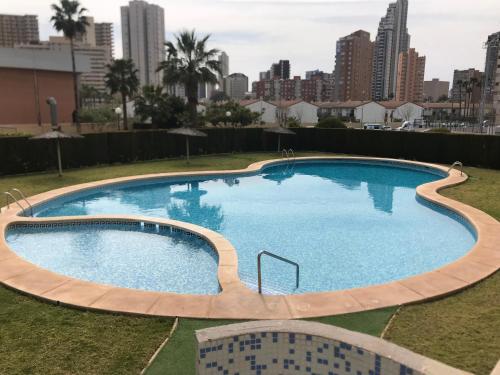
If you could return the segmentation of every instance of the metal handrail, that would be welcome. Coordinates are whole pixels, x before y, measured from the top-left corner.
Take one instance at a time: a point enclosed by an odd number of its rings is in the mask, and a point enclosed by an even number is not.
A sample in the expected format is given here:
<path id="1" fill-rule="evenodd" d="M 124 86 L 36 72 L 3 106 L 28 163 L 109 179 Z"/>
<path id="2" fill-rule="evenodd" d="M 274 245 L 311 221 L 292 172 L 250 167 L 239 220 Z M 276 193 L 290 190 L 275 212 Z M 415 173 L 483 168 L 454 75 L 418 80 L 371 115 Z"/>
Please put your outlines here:
<path id="1" fill-rule="evenodd" d="M 300 268 L 299 264 L 290 260 L 275 254 L 271 253 L 267 251 L 261 251 L 258 255 L 257 259 L 258 267 L 258 290 L 259 294 L 262 294 L 262 278 L 261 263 L 261 259 L 262 255 L 266 255 L 272 257 L 276 259 L 295 266 L 296 268 L 296 289 L 300 288 L 299 287 L 299 278 Z"/>
<path id="2" fill-rule="evenodd" d="M 13 195 L 9 192 L 5 192 L 2 194 L 6 195 L 6 205 L 8 210 L 10 207 L 9 200 L 9 196 L 12 200 L 12 202 L 17 204 L 21 209 L 24 215 L 25 209 Z"/>
<path id="3" fill-rule="evenodd" d="M 288 162 L 289 158 L 289 155 L 287 150 L 285 149 L 283 149 L 281 154 L 283 159 L 285 159 L 286 158 Z"/>
<path id="4" fill-rule="evenodd" d="M 447 172 L 448 174 L 454 167 L 459 166 L 460 168 L 460 172 L 462 177 L 463 175 L 463 163 L 459 161 L 455 161 L 450 167 Z"/>
<path id="5" fill-rule="evenodd" d="M 31 204 L 28 200 L 24 194 L 21 190 L 16 188 L 12 188 L 11 191 L 18 193 L 22 200 L 26 202 L 30 209 L 30 216 L 33 217 L 34 210 Z M 24 215 L 24 211 L 23 209 L 23 213 Z"/>

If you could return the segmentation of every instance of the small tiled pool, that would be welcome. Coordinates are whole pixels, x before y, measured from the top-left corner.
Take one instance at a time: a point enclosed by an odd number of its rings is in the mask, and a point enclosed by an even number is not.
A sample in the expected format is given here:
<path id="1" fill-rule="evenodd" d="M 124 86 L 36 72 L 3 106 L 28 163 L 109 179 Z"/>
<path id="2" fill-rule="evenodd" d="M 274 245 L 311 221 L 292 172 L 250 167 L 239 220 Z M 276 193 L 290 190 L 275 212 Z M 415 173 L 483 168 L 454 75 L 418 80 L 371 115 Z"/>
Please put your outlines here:
<path id="1" fill-rule="evenodd" d="M 473 247 L 477 236 L 463 217 L 416 198 L 416 186 L 444 178 L 444 172 L 391 162 L 358 162 L 337 160 L 333 161 L 302 161 L 293 165 L 280 163 L 267 166 L 261 172 L 143 180 L 102 187 L 64 196 L 34 208 L 38 217 L 97 215 L 137 215 L 178 220 L 208 228 L 221 234 L 233 244 L 237 252 L 240 278 L 250 287 L 255 287 L 257 276 L 257 254 L 264 249 L 300 263 L 300 289 L 295 289 L 294 271 L 288 265 L 266 258 L 263 265 L 264 290 L 270 293 L 300 293 L 339 290 L 385 283 L 436 269 L 457 260 Z M 10 246 L 23 257 L 50 270 L 88 280 L 141 289 L 210 294 L 216 292 L 216 259 L 205 249 L 185 244 L 177 249 L 170 238 L 140 231 L 126 231 L 115 229 L 72 228 L 63 230 L 59 229 L 9 232 L 7 239 Z"/>
<path id="2" fill-rule="evenodd" d="M 7 242 L 21 256 L 40 266 L 61 274 L 88 281 L 136 289 L 193 294 L 216 294 L 220 291 L 217 276 L 217 254 L 206 241 L 181 230 L 175 230 L 167 226 L 146 225 L 137 222 L 129 223 L 103 223 L 71 222 L 66 224 L 16 225 L 7 231 Z"/>

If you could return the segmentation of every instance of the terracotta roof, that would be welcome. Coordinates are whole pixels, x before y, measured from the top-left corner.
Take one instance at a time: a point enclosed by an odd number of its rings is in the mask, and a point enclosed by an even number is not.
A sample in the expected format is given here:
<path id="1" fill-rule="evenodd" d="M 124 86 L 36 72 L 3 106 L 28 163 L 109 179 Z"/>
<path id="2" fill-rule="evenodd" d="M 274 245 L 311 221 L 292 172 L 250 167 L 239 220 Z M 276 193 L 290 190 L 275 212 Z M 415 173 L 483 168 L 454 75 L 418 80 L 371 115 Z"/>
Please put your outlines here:
<path id="1" fill-rule="evenodd" d="M 459 103 L 443 102 L 433 103 L 429 102 L 427 103 L 423 103 L 421 104 L 424 108 L 429 109 L 459 109 L 460 105 Z M 462 108 L 464 108 L 465 104 L 463 102 L 462 104 Z"/>
<path id="2" fill-rule="evenodd" d="M 258 102 L 262 100 L 258 99 L 249 99 L 247 100 L 240 100 L 239 103 L 241 106 L 245 106 L 253 104 Z"/>
<path id="3" fill-rule="evenodd" d="M 383 101 L 378 103 L 383 106 L 387 109 L 396 109 L 403 105 L 407 103 L 410 103 L 419 106 L 423 108 L 424 107 L 420 104 L 415 103 L 406 101 Z"/>
<path id="4" fill-rule="evenodd" d="M 314 103 L 321 108 L 356 108 L 358 107 L 373 102 L 371 101 L 348 101 L 344 102 L 320 102 Z"/>

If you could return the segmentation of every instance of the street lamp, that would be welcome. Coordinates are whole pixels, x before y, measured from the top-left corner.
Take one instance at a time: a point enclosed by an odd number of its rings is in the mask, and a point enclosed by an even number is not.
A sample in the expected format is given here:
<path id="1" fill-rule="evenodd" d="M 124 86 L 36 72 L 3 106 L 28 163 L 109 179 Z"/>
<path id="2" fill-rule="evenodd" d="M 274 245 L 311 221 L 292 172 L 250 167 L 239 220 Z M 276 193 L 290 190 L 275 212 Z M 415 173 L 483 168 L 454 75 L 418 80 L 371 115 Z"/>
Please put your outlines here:
<path id="1" fill-rule="evenodd" d="M 123 111 L 122 111 L 121 107 L 116 107 L 114 111 L 117 116 L 117 127 L 119 131 L 120 129 L 120 119 L 122 115 Z"/>
<path id="2" fill-rule="evenodd" d="M 233 114 L 229 111 L 227 111 L 225 115 L 226 115 L 226 120 L 227 118 L 226 122 L 227 124 L 227 122 L 231 116 Z"/>

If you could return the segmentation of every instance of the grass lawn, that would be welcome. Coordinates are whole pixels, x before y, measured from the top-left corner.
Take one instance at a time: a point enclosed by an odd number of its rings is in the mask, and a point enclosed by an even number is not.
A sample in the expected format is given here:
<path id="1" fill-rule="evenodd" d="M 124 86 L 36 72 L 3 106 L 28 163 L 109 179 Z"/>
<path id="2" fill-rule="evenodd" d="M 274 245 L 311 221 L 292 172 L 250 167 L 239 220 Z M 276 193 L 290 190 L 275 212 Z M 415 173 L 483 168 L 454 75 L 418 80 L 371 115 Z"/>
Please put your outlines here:
<path id="1" fill-rule="evenodd" d="M 168 343 L 159 354 L 146 373 L 146 375 L 181 374 L 195 374 L 195 364 L 196 348 L 194 334 L 195 330 L 239 322 L 238 321 L 218 320 L 208 320 L 180 319 L 177 329 Z M 311 320 L 334 325 L 356 331 L 378 336 L 381 334 L 387 323 L 396 310 L 395 308 L 389 308 L 376 311 L 342 315 L 331 317 L 312 319 Z"/>
<path id="2" fill-rule="evenodd" d="M 129 374 L 137 374 L 145 365 L 158 346 L 167 337 L 173 319 L 140 318 L 85 312 L 49 305 L 0 287 L 0 373 L 17 374 Z M 439 301 L 403 308 L 391 325 L 387 338 L 412 350 L 458 367 L 484 375 L 492 368 L 500 353 L 500 335 L 494 336 L 500 326 L 500 306 L 493 301 L 500 301 L 500 273 L 464 292 Z M 4 177 L 0 178 L 0 192 L 16 186 L 30 195 L 64 186 L 115 177 L 174 171 L 243 168 L 255 161 L 274 158 L 280 155 L 259 153 L 195 157 L 189 166 L 182 160 L 167 160 L 66 171 L 64 177 L 58 178 L 56 172 Z M 194 330 L 227 323 L 226 321 L 214 321 L 181 319 L 177 330 L 169 343 L 160 354 L 148 373 L 185 374 L 194 374 Z M 500 171 L 472 168 L 465 170 L 472 177 L 467 184 L 442 191 L 445 195 L 472 205 L 500 219 Z M 378 336 L 394 310 L 386 310 L 317 319 L 323 323 L 332 324 Z"/>
<path id="3" fill-rule="evenodd" d="M 144 367 L 157 348 L 167 336 L 173 323 L 173 318 L 146 318 L 84 312 L 44 303 L 4 288 L 0 286 L 0 374 L 111 374 L 138 374 Z"/>
<path id="4" fill-rule="evenodd" d="M 476 286 L 454 296 L 433 302 L 404 307 L 394 320 L 385 338 L 419 353 L 471 372 L 478 374 L 489 374 L 500 357 L 500 272 L 496 274 Z M 500 221 L 500 171 L 472 168 L 464 169 L 471 179 L 465 184 L 442 191 L 442 195 L 461 201 L 484 211 Z"/>

